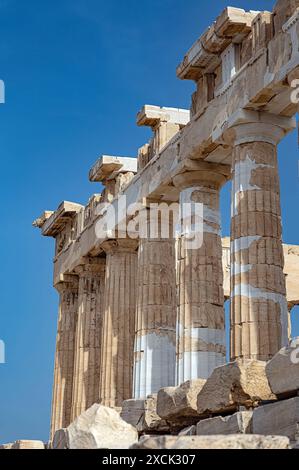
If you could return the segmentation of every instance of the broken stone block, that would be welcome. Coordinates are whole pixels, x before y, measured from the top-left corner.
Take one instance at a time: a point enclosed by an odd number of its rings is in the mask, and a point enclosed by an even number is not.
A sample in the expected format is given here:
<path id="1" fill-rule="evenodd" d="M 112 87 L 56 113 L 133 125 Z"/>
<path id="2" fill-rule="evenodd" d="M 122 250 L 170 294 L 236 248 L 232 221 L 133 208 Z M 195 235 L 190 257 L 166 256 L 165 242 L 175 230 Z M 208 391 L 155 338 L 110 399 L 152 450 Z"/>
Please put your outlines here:
<path id="1" fill-rule="evenodd" d="M 196 435 L 196 426 L 194 425 L 187 427 L 180 431 L 178 435 L 181 436 L 192 436 Z"/>
<path id="2" fill-rule="evenodd" d="M 288 394 L 299 390 L 299 337 L 292 340 L 289 346 L 281 349 L 266 365 L 266 373 L 272 392 L 278 395 Z"/>
<path id="3" fill-rule="evenodd" d="M 120 415 L 122 419 L 136 428 L 138 432 L 148 432 L 153 431 L 166 432 L 170 429 L 168 425 L 157 413 L 157 395 L 151 395 L 144 399 L 130 399 L 123 402 L 122 410 Z"/>
<path id="4" fill-rule="evenodd" d="M 38 440 L 19 440 L 15 441 L 11 448 L 12 449 L 24 450 L 27 449 L 45 449 L 45 446 L 43 442 Z"/>
<path id="5" fill-rule="evenodd" d="M 299 439 L 299 397 L 295 397 L 287 400 L 283 400 L 278 402 L 259 407 L 253 412 L 252 425 L 252 432 L 256 434 L 274 434 L 286 436 L 293 442 Z"/>
<path id="6" fill-rule="evenodd" d="M 0 445 L 0 450 L 7 449 L 11 449 L 14 444 L 15 443 L 8 443 Z"/>
<path id="7" fill-rule="evenodd" d="M 68 449 L 69 447 L 68 437 L 68 433 L 67 429 L 63 428 L 58 430 L 57 430 L 54 435 L 51 444 L 51 448 L 54 449 Z"/>
<path id="8" fill-rule="evenodd" d="M 188 381 L 177 387 L 168 387 L 160 389 L 158 393 L 157 404 L 157 412 L 160 417 L 173 424 L 180 424 L 182 428 L 198 419 L 197 406 L 197 396 L 202 389 L 206 381 L 203 379 L 195 379 L 197 380 Z"/>
<path id="9" fill-rule="evenodd" d="M 247 434 L 251 433 L 252 411 L 242 411 L 225 417 L 219 416 L 207 419 L 202 420 L 197 423 L 196 432 L 197 435 L 214 435 L 221 434 L 225 435 L 242 433 L 240 434 Z"/>
<path id="10" fill-rule="evenodd" d="M 217 414 L 237 410 L 239 406 L 244 406 L 247 408 L 255 407 L 263 401 L 267 401 L 277 399 L 271 391 L 266 375 L 265 370 L 266 363 L 262 361 L 252 360 L 237 360 L 215 368 L 212 374 L 208 379 L 198 395 L 197 402 L 197 410 L 199 415 Z"/>
<path id="11" fill-rule="evenodd" d="M 138 441 L 138 434 L 136 429 L 121 418 L 118 412 L 111 408 L 106 407 L 99 404 L 95 404 L 80 415 L 67 429 L 69 448 L 72 449 L 126 449 Z"/>
<path id="12" fill-rule="evenodd" d="M 228 436 L 223 435 L 203 436 L 172 436 L 144 437 L 130 448 L 135 449 L 290 449 L 290 443 L 288 438 L 283 436 L 275 436 L 271 435 L 267 436 L 257 435 L 236 434 Z"/>

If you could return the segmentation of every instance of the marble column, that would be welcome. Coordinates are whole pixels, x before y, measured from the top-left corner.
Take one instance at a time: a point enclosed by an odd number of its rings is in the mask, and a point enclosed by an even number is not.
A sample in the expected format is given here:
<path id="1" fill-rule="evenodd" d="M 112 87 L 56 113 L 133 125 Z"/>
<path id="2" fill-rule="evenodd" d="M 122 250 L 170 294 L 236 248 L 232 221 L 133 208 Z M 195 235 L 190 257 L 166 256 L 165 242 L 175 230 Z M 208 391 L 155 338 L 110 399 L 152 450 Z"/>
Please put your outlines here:
<path id="1" fill-rule="evenodd" d="M 106 406 L 113 407 L 121 407 L 123 401 L 132 397 L 134 330 L 136 297 L 137 251 L 137 240 L 119 239 L 105 242 L 102 246 L 106 253 L 106 269 L 103 325 L 101 347 L 101 370 L 100 393 L 101 403 Z"/>
<path id="2" fill-rule="evenodd" d="M 181 231 L 178 242 L 178 309 L 177 332 L 177 362 L 176 381 L 178 385 L 188 380 L 199 378 L 205 379 L 209 377 L 214 368 L 224 363 L 226 351 L 225 344 L 225 326 L 221 235 L 219 201 L 220 189 L 227 179 L 226 172 L 211 165 L 211 170 L 193 171 L 178 176 L 174 179 L 174 183 L 180 190 L 181 222 Z M 184 220 L 184 214 L 188 213 L 188 207 L 192 208 L 190 212 L 194 218 L 197 212 L 197 220 L 190 220 L 194 232 L 194 223 L 201 221 L 198 234 L 202 237 L 200 243 L 190 243 L 188 232 L 188 221 Z M 202 211 L 200 216 L 200 206 Z"/>
<path id="3" fill-rule="evenodd" d="M 160 388 L 175 385 L 175 337 L 176 315 L 176 284 L 175 261 L 175 241 L 173 234 L 172 224 L 168 224 L 169 234 L 167 238 L 161 232 L 162 223 L 158 221 L 157 234 L 150 234 L 150 213 L 147 212 L 148 233 L 140 238 L 138 254 L 138 279 L 135 336 L 134 365 L 134 398 L 145 398 L 150 394 L 157 393 Z"/>
<path id="4" fill-rule="evenodd" d="M 83 412 L 95 403 L 99 401 L 100 361 L 100 342 L 102 325 L 103 307 L 105 268 L 105 259 L 96 257 L 86 259 L 86 263 L 76 269 L 79 277 L 78 318 L 76 331 L 75 352 L 75 360 L 73 384 L 73 390 L 72 409 L 71 416 L 73 420 Z"/>
<path id="5" fill-rule="evenodd" d="M 234 143 L 232 163 L 232 197 L 231 230 L 231 358 L 247 358 L 268 361 L 288 340 L 288 311 L 286 297 L 285 277 L 283 271 L 284 261 L 282 238 L 279 174 L 277 160 L 277 144 L 285 134 L 284 128 L 265 122 L 259 122 L 238 125 L 234 127 Z"/>
<path id="6" fill-rule="evenodd" d="M 60 295 L 60 300 L 58 321 L 57 332 L 53 390 L 52 405 L 51 430 L 51 439 L 56 430 L 62 428 L 66 427 L 70 424 L 71 420 L 72 390 L 73 384 L 75 335 L 78 309 L 78 278 L 74 275 L 67 275 L 64 282 L 57 284 L 56 287 Z"/>

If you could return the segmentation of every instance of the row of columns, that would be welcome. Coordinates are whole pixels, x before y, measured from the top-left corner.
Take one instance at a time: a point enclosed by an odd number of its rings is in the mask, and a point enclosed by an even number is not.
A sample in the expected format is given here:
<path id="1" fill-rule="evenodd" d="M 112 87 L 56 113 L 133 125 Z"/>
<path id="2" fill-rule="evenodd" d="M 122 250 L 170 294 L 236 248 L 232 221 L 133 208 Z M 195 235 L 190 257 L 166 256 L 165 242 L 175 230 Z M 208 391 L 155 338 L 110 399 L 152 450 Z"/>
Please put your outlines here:
<path id="1" fill-rule="evenodd" d="M 88 259 L 85 264 L 77 269 L 76 274 L 58 287 L 60 294 L 60 302 L 53 400 L 52 431 L 66 425 L 94 402 L 100 402 L 107 406 L 121 407 L 122 401 L 133 397 L 142 399 L 161 388 L 197 378 L 207 378 L 216 366 L 225 363 L 225 325 L 219 201 L 220 189 L 228 177 L 212 167 L 179 175 L 174 180 L 174 184 L 180 191 L 180 204 L 196 202 L 203 204 L 203 237 L 201 246 L 192 250 L 188 246 L 186 234 L 182 233 L 176 246 L 174 238 L 140 238 L 137 252 L 137 241 L 124 239 L 106 242 L 103 246 L 107 258 Z M 251 358 L 267 360 L 287 341 L 288 320 L 283 262 L 279 184 L 276 146 L 285 133 L 280 127 L 267 124 L 251 127 L 247 123 L 234 128 L 232 164 L 231 245 L 231 358 Z"/>

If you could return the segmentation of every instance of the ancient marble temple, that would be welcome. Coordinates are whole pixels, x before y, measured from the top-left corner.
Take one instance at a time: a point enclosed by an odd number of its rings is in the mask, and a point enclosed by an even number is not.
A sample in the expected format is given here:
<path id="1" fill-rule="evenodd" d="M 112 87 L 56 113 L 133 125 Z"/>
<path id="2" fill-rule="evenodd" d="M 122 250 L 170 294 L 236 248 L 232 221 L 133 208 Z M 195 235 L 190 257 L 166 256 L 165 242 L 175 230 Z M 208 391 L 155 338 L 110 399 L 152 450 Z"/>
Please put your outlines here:
<path id="1" fill-rule="evenodd" d="M 298 271 L 299 247 L 283 245 L 277 146 L 295 128 L 298 103 L 293 91 L 299 76 L 299 0 L 279 0 L 272 12 L 249 11 L 228 7 L 187 52 L 177 70 L 178 78 L 196 83 L 189 110 L 145 105 L 137 115 L 137 126 L 149 126 L 152 130 L 152 139 L 139 149 L 137 158 L 102 155 L 90 170 L 89 179 L 101 193 L 94 194 L 86 206 L 64 200 L 54 212 L 46 211 L 35 222 L 45 236 L 55 238 L 54 285 L 60 295 L 54 377 L 51 433 L 66 426 L 95 402 L 119 409 L 124 400 L 145 398 L 162 388 L 198 378 L 206 379 L 228 357 L 268 360 L 287 342 L 290 333 L 289 312 L 293 306 L 299 304 Z M 182 205 L 187 202 L 197 202 L 202 208 L 202 238 L 200 246 L 190 249 L 185 230 L 174 230 L 174 217 L 158 217 L 158 236 L 151 237 L 150 217 L 151 207 Z M 221 239 L 220 189 L 231 180 L 231 239 Z M 138 206 L 139 230 L 127 232 L 128 225 L 134 226 L 135 213 L 130 212 L 132 205 Z M 230 324 L 226 326 L 224 302 L 230 298 Z M 226 329 L 230 329 L 230 344 L 226 345 Z M 169 228 L 167 237 L 164 228 Z"/>

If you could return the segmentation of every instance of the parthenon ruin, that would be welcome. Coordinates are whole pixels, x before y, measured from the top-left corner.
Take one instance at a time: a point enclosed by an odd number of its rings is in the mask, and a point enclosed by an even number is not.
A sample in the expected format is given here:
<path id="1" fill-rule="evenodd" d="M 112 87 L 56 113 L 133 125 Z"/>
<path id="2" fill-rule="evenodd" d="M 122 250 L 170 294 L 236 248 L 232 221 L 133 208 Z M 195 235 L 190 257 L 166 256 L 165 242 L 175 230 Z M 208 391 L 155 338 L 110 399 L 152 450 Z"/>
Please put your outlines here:
<path id="1" fill-rule="evenodd" d="M 228 6 L 191 47 L 177 68 L 178 79 L 195 81 L 196 90 L 191 97 L 191 110 L 145 105 L 137 115 L 137 126 L 150 126 L 153 136 L 140 150 L 137 157 L 101 155 L 89 172 L 90 181 L 103 187 L 101 194 L 94 194 L 86 206 L 64 200 L 54 212 L 46 210 L 34 223 L 44 236 L 55 238 L 54 285 L 60 295 L 53 393 L 51 433 L 66 427 L 95 403 L 118 409 L 128 400 L 144 400 L 165 387 L 178 386 L 190 380 L 208 379 L 216 367 L 235 360 L 269 361 L 281 348 L 288 345 L 291 334 L 289 316 L 290 310 L 299 303 L 299 247 L 283 245 L 277 146 L 286 135 L 296 129 L 299 96 L 294 97 L 299 78 L 299 0 L 279 0 L 272 12 L 246 11 Z M 151 238 L 150 213 L 153 206 L 159 211 L 160 202 L 167 206 L 199 203 L 202 208 L 202 239 L 199 247 L 188 247 L 188 234 L 178 227 L 173 215 L 165 221 L 158 213 L 158 236 Z M 221 238 L 220 190 L 231 179 L 231 238 Z M 230 298 L 230 326 L 226 325 L 224 302 Z M 168 238 L 161 233 L 166 223 L 170 229 Z M 226 345 L 226 328 L 230 328 L 230 345 Z M 131 206 L 139 208 L 132 214 Z"/>

